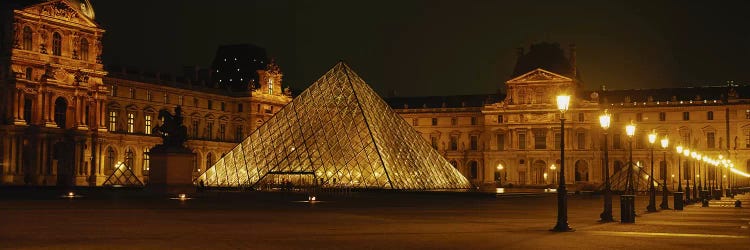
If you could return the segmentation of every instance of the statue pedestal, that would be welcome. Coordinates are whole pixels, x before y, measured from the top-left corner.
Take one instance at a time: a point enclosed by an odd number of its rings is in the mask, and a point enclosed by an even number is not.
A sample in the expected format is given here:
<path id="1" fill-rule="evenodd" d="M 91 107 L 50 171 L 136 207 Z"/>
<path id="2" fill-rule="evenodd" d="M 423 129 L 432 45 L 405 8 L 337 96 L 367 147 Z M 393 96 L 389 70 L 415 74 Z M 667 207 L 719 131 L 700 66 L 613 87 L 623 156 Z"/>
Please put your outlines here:
<path id="1" fill-rule="evenodd" d="M 174 194 L 184 193 L 188 194 L 196 192 L 196 187 L 193 183 L 193 164 L 195 154 L 186 149 L 182 149 L 178 148 L 177 150 L 162 149 L 157 146 L 152 149 L 150 153 L 150 163 L 148 189 L 155 192 Z"/>

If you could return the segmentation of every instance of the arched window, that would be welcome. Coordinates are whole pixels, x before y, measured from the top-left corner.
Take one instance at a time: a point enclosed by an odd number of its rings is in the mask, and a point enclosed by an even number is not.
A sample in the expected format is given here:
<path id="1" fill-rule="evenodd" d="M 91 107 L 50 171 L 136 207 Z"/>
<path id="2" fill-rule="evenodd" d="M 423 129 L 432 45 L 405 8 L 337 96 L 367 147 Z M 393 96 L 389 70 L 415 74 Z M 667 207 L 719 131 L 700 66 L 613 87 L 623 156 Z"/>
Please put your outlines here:
<path id="1" fill-rule="evenodd" d="M 89 43 L 86 38 L 82 38 L 80 44 L 80 58 L 85 61 L 89 60 Z"/>
<path id="2" fill-rule="evenodd" d="M 134 154 L 131 148 L 127 148 L 125 154 L 125 159 L 124 163 L 128 169 L 132 169 L 134 165 Z"/>
<path id="3" fill-rule="evenodd" d="M 32 32 L 31 28 L 27 26 L 23 28 L 23 32 L 22 37 L 23 41 L 22 44 L 22 48 L 25 50 L 32 50 L 33 43 L 32 42 Z"/>
<path id="4" fill-rule="evenodd" d="M 115 160 L 116 158 L 114 149 L 112 147 L 108 147 L 106 152 L 107 152 L 106 158 L 105 161 L 105 166 L 106 170 L 113 170 L 115 165 Z"/>
<path id="5" fill-rule="evenodd" d="M 532 184 L 546 184 L 546 179 L 547 177 L 545 175 L 547 168 L 546 162 L 545 162 L 541 160 L 537 160 L 532 164 L 531 171 L 531 180 Z"/>
<path id="6" fill-rule="evenodd" d="M 148 172 L 145 172 L 150 170 L 150 156 L 149 154 L 150 150 L 149 148 L 145 148 L 144 150 L 143 157 L 143 166 L 142 170 L 146 173 Z"/>
<path id="7" fill-rule="evenodd" d="M 206 159 L 206 169 L 208 169 L 213 166 L 214 162 L 213 160 L 213 156 L 211 152 L 209 152 L 208 154 L 207 152 Z"/>
<path id="8" fill-rule="evenodd" d="M 59 128 L 65 128 L 66 124 L 66 116 L 67 106 L 68 106 L 67 102 L 64 98 L 60 97 L 58 97 L 55 102 L 54 113 L 54 120 L 56 124 L 57 124 Z"/>
<path id="9" fill-rule="evenodd" d="M 477 162 L 475 161 L 470 161 L 469 164 L 470 174 L 470 178 L 472 179 L 476 179 L 478 175 L 478 169 Z"/>
<path id="10" fill-rule="evenodd" d="M 53 41 L 52 47 L 53 55 L 58 56 L 62 55 L 61 54 L 62 38 L 60 34 L 56 32 L 53 35 Z"/>

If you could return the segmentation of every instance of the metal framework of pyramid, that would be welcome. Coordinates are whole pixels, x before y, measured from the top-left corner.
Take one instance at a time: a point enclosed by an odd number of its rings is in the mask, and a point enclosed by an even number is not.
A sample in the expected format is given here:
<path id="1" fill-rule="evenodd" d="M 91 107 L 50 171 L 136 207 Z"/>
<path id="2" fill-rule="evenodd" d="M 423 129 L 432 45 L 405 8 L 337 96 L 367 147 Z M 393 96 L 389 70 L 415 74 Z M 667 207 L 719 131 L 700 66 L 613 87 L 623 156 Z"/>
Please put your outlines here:
<path id="1" fill-rule="evenodd" d="M 132 171 L 129 166 L 128 166 L 123 163 L 119 163 L 115 168 L 112 174 L 104 181 L 103 186 L 115 186 L 138 187 L 142 187 L 143 184 Z"/>
<path id="2" fill-rule="evenodd" d="M 296 174 L 310 176 L 316 185 L 324 187 L 336 187 L 425 190 L 430 189 L 467 189 L 472 187 L 469 181 L 436 151 L 401 117 L 392 110 L 366 83 L 343 62 L 339 62 L 330 70 L 251 134 L 198 178 L 199 182 L 208 187 L 256 187 L 266 178 L 272 175 Z"/>
<path id="3" fill-rule="evenodd" d="M 649 191 L 649 185 L 648 174 L 645 170 L 645 167 L 629 167 L 633 164 L 625 163 L 627 165 L 614 174 L 610 176 L 611 190 L 616 191 L 625 191 L 626 187 L 628 170 L 632 171 L 632 177 L 634 182 L 633 190 L 638 191 Z M 655 181 L 655 186 L 659 186 L 658 181 Z"/>

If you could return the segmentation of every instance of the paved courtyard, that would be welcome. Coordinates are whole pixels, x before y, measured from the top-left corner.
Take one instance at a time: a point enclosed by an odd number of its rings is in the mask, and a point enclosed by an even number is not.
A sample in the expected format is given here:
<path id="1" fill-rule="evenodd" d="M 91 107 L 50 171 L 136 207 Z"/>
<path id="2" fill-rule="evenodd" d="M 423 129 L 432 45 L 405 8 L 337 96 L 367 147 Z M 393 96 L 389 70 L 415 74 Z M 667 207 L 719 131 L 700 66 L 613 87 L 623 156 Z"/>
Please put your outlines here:
<path id="1" fill-rule="evenodd" d="M 324 195 L 318 203 L 306 203 L 306 195 L 287 193 L 250 193 L 212 192 L 195 194 L 192 200 L 182 201 L 130 191 L 79 190 L 76 194 L 84 196 L 72 199 L 58 197 L 64 192 L 53 190 L 34 191 L 0 190 L 0 248 L 15 249 L 175 249 L 551 249 L 750 249 L 750 208 L 723 207 L 718 202 L 707 208 L 689 206 L 683 211 L 664 211 L 645 214 L 646 196 L 640 196 L 636 204 L 639 212 L 636 224 L 597 223 L 602 203 L 600 196 L 571 196 L 569 203 L 569 222 L 576 232 L 558 233 L 547 231 L 556 224 L 555 194 L 530 194 L 495 196 L 466 193 L 400 193 L 379 192 Z M 619 202 L 615 195 L 614 214 L 619 218 Z M 750 197 L 741 195 L 747 207 Z"/>

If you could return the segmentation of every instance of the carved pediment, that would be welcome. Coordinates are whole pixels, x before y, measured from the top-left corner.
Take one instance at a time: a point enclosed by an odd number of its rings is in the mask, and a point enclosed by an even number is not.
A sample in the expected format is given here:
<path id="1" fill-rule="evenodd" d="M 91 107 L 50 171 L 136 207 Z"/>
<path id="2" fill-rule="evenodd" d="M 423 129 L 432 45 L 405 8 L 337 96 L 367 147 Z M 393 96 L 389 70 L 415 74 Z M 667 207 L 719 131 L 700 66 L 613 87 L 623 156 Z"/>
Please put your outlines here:
<path id="1" fill-rule="evenodd" d="M 524 83 L 545 82 L 572 82 L 572 79 L 540 68 L 534 70 L 522 75 L 507 81 L 507 83 Z"/>
<path id="2" fill-rule="evenodd" d="M 87 5 L 88 1 L 83 1 L 83 3 L 76 3 L 82 6 L 72 6 L 72 2 L 65 0 L 58 0 L 54 1 L 49 1 L 27 7 L 22 10 L 24 12 L 31 13 L 77 23 L 85 26 L 98 28 L 98 25 L 93 20 L 93 10 L 89 4 Z"/>

